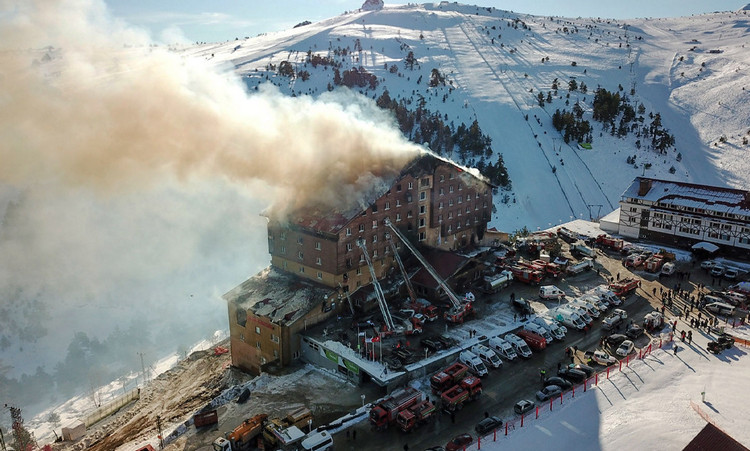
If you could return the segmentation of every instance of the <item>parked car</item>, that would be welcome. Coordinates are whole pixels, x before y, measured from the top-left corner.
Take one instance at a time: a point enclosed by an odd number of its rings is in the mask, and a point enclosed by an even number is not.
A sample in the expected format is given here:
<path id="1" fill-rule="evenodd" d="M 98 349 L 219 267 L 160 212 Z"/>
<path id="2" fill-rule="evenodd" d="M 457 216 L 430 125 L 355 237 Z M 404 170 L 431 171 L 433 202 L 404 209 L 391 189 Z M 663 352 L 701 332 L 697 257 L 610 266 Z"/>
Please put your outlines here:
<path id="1" fill-rule="evenodd" d="M 503 423 L 499 417 L 495 416 L 489 416 L 478 423 L 475 427 L 475 432 L 480 435 L 483 435 L 500 427 Z"/>
<path id="2" fill-rule="evenodd" d="M 420 345 L 425 348 L 432 352 L 437 352 L 445 348 L 444 347 L 443 343 L 437 340 L 433 337 L 425 337 L 420 340 Z"/>
<path id="3" fill-rule="evenodd" d="M 543 386 L 555 385 L 559 386 L 564 390 L 572 387 L 572 383 L 564 378 L 557 376 L 553 376 L 545 379 Z"/>
<path id="4" fill-rule="evenodd" d="M 580 363 L 576 364 L 572 364 L 568 367 L 582 372 L 588 377 L 592 376 L 596 371 L 594 368 L 588 365 Z"/>
<path id="5" fill-rule="evenodd" d="M 721 277 L 724 273 L 726 269 L 724 266 L 720 265 L 717 264 L 711 268 L 710 274 L 715 277 Z"/>
<path id="6" fill-rule="evenodd" d="M 532 401 L 523 399 L 519 401 L 514 405 L 514 412 L 519 415 L 521 415 L 531 410 L 535 407 L 535 403 Z"/>
<path id="7" fill-rule="evenodd" d="M 464 433 L 456 436 L 447 443 L 445 447 L 446 451 L 456 451 L 463 450 L 467 446 L 473 442 L 473 438 L 469 433 Z"/>
<path id="8" fill-rule="evenodd" d="M 609 354 L 603 351 L 598 350 L 593 353 L 593 360 L 600 365 L 607 366 L 614 363 L 618 360 Z"/>
<path id="9" fill-rule="evenodd" d="M 719 263 L 714 260 L 708 260 L 701 262 L 701 268 L 705 270 L 710 271 L 714 266 L 718 264 Z"/>
<path id="10" fill-rule="evenodd" d="M 558 386 L 554 385 L 550 385 L 537 392 L 536 396 L 539 401 L 545 401 L 550 399 L 561 394 L 562 392 L 562 388 Z"/>
<path id="11" fill-rule="evenodd" d="M 626 331 L 626 336 L 632 340 L 634 340 L 641 336 L 644 333 L 644 329 L 640 326 L 639 325 L 634 323 L 629 326 L 628 327 Z"/>
<path id="12" fill-rule="evenodd" d="M 611 349 L 615 349 L 624 341 L 628 339 L 628 335 L 618 334 L 612 334 L 605 338 L 604 343 Z"/>
<path id="13" fill-rule="evenodd" d="M 738 269 L 732 268 L 727 268 L 724 273 L 723 277 L 727 280 L 734 280 L 738 277 L 739 273 Z"/>
<path id="14" fill-rule="evenodd" d="M 634 343 L 630 340 L 624 340 L 617 349 L 616 354 L 620 356 L 625 357 L 634 351 Z"/>
<path id="15" fill-rule="evenodd" d="M 563 368 L 558 372 L 558 376 L 559 376 L 575 384 L 584 382 L 587 378 L 587 374 L 581 370 L 569 368 Z"/>

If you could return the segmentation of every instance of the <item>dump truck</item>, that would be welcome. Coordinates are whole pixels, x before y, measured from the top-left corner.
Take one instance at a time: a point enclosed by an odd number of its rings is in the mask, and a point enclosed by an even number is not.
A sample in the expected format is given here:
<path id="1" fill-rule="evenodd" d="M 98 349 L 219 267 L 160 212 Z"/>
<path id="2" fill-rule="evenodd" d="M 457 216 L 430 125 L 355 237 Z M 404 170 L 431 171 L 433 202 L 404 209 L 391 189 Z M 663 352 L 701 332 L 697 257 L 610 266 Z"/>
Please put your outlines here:
<path id="1" fill-rule="evenodd" d="M 631 293 L 635 291 L 641 284 L 640 279 L 634 278 L 628 278 L 616 282 L 610 283 L 609 287 L 612 292 L 617 296 L 626 296 Z"/>
<path id="2" fill-rule="evenodd" d="M 293 425 L 289 426 L 283 419 L 275 418 L 268 421 L 263 431 L 263 438 L 265 442 L 273 447 L 277 447 L 283 449 L 294 444 L 302 441 L 306 434 L 298 427 Z"/>
<path id="3" fill-rule="evenodd" d="M 375 405 L 370 411 L 370 422 L 377 430 L 383 430 L 387 428 L 389 424 L 395 422 L 399 413 L 422 401 L 422 393 L 412 387 L 405 387 L 405 388 L 395 391 L 389 396 L 385 398 Z"/>
<path id="4" fill-rule="evenodd" d="M 216 409 L 210 409 L 212 410 L 207 410 L 196 413 L 193 418 L 193 421 L 195 428 L 200 428 L 214 425 L 218 423 L 218 414 Z"/>
<path id="5" fill-rule="evenodd" d="M 578 234 L 569 229 L 565 227 L 561 227 L 557 229 L 557 235 L 565 241 L 569 243 L 571 243 L 577 240 L 578 240 Z"/>
<path id="6" fill-rule="evenodd" d="M 478 377 L 472 376 L 467 376 L 454 386 L 442 393 L 441 397 L 442 409 L 449 411 L 454 411 L 462 408 L 462 407 L 465 402 L 477 399 L 482 392 L 482 386 L 481 381 Z"/>
<path id="7" fill-rule="evenodd" d="M 259 442 L 262 442 L 261 434 L 268 418 L 267 414 L 260 414 L 246 420 L 232 431 L 226 433 L 224 437 L 217 438 L 213 443 L 213 447 L 215 451 L 248 451 L 258 447 Z"/>
<path id="8" fill-rule="evenodd" d="M 571 275 L 576 275 L 586 270 L 589 270 L 593 268 L 593 260 L 590 258 L 584 258 L 582 261 L 576 264 L 572 265 L 567 268 L 567 273 Z"/>
<path id="9" fill-rule="evenodd" d="M 465 377 L 469 369 L 467 366 L 460 362 L 456 362 L 439 372 L 433 375 L 430 379 L 431 388 L 433 393 L 440 394 L 457 383 L 458 382 Z"/>
<path id="10" fill-rule="evenodd" d="M 417 427 L 433 419 L 436 411 L 436 408 L 434 404 L 428 400 L 424 400 L 403 411 L 399 412 L 396 421 L 400 429 L 404 432 L 408 432 Z"/>
<path id="11" fill-rule="evenodd" d="M 504 270 L 496 274 L 483 276 L 483 282 L 480 286 L 480 291 L 491 294 L 495 293 L 511 284 L 513 280 L 513 275 L 511 271 Z"/>
<path id="12" fill-rule="evenodd" d="M 609 236 L 605 234 L 602 234 L 596 237 L 596 243 L 602 246 L 618 251 L 622 250 L 624 246 L 624 240 L 620 239 Z"/>
<path id="13" fill-rule="evenodd" d="M 572 256 L 580 255 L 591 258 L 595 258 L 596 254 L 595 250 L 587 246 L 584 242 L 579 240 L 574 243 L 570 245 L 570 252 Z"/>

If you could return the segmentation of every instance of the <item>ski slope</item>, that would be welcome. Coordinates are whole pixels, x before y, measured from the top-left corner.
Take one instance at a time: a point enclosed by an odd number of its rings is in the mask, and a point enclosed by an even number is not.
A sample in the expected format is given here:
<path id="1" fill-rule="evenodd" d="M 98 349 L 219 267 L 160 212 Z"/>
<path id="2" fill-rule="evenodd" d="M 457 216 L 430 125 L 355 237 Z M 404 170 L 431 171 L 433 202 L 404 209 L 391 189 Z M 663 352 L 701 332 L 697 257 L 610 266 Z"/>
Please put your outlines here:
<path id="1" fill-rule="evenodd" d="M 226 43 L 180 48 L 181 54 L 202 57 L 232 68 L 253 89 L 259 84 L 274 83 L 283 94 L 320 95 L 333 78 L 332 71 L 304 65 L 307 51 L 333 57 L 332 49 L 348 47 L 351 51 L 358 38 L 363 51 L 340 58 L 343 70 L 360 65 L 383 80 L 375 90 L 360 91 L 374 99 L 387 88 L 392 98 L 424 98 L 427 110 L 439 111 L 457 124 L 477 119 L 484 133 L 492 138 L 494 151 L 503 155 L 512 183 L 512 190 L 495 196 L 497 211 L 491 224 L 503 230 L 543 227 L 577 218 L 597 218 L 617 208 L 620 194 L 634 177 L 642 175 L 743 188 L 748 186 L 748 167 L 742 155 L 749 147 L 741 141 L 750 129 L 748 58 L 743 46 L 747 43 L 747 11 L 717 13 L 673 19 L 641 19 L 622 22 L 616 20 L 547 18 L 459 4 L 388 6 L 381 11 L 353 12 L 299 28 Z M 633 89 L 633 104 L 643 103 L 648 113 L 659 113 L 666 128 L 675 136 L 676 144 L 665 156 L 636 146 L 633 134 L 621 139 L 601 132 L 601 124 L 590 119 L 594 90 L 599 86 L 615 93 L 621 85 L 625 96 Z M 573 142 L 566 144 L 551 124 L 551 114 L 557 109 L 569 108 L 579 100 L 593 126 L 593 150 L 582 150 Z M 311 72 L 311 80 L 285 79 L 266 67 L 287 60 Z M 441 101 L 445 89 L 426 86 L 431 69 L 438 68 L 454 86 L 447 102 Z M 535 99 L 539 91 L 548 92 L 554 78 L 561 86 L 552 102 L 540 107 Z M 402 62 L 408 51 L 413 51 L 420 64 L 414 71 L 405 70 Z M 588 92 L 568 91 L 567 82 L 573 79 L 588 86 Z M 638 155 L 636 166 L 624 162 L 628 155 Z M 398 65 L 400 74 L 392 74 L 383 66 Z"/>

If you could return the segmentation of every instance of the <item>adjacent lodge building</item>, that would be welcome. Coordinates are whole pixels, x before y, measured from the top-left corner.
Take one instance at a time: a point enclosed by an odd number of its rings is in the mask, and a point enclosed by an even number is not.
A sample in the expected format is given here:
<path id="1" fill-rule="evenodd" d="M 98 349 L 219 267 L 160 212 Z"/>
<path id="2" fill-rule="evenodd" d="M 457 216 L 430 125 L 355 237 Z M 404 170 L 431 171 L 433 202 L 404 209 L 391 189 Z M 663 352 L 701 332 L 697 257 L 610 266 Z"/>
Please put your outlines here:
<path id="1" fill-rule="evenodd" d="M 717 244 L 725 253 L 746 257 L 750 251 L 750 192 L 742 190 L 655 179 L 638 176 L 621 197 L 618 233 L 626 237 L 637 238 L 659 242 L 680 247 L 687 247 L 701 241 Z"/>
<path id="2" fill-rule="evenodd" d="M 372 194 L 373 199 L 361 199 L 335 210 L 307 209 L 295 212 L 284 220 L 268 217 L 268 244 L 272 266 L 224 295 L 228 303 L 232 365 L 257 375 L 266 364 L 285 366 L 300 356 L 300 332 L 344 311 L 373 307 L 372 278 L 364 253 L 369 255 L 378 281 L 398 273 L 392 252 L 403 249 L 396 236 L 391 237 L 384 222 L 387 218 L 404 235 L 431 255 L 428 260 L 450 262 L 444 265 L 447 276 L 480 277 L 480 270 L 473 271 L 464 259 L 447 258 L 450 252 L 473 246 L 483 238 L 492 213 L 492 184 L 478 173 L 431 154 L 422 154 L 385 182 L 386 191 Z M 440 296 L 430 278 L 420 274 L 414 282 L 424 292 Z M 399 285 L 381 282 L 386 290 L 389 285 L 397 290 Z"/>

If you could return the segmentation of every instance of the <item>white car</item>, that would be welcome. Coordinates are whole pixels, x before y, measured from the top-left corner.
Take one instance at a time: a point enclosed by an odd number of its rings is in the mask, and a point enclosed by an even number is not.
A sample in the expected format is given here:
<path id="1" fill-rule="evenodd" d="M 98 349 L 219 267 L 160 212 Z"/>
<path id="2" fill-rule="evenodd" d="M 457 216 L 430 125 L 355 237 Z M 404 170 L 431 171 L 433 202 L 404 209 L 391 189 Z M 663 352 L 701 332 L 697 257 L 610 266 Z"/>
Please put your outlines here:
<path id="1" fill-rule="evenodd" d="M 616 358 L 603 351 L 598 350 L 594 352 L 592 357 L 595 362 L 601 365 L 606 366 L 610 365 L 616 362 L 617 360 Z"/>
<path id="2" fill-rule="evenodd" d="M 625 357 L 634 351 L 634 343 L 630 340 L 626 340 L 621 343 L 621 345 L 617 348 L 616 353 L 616 354 L 620 356 Z"/>
<path id="3" fill-rule="evenodd" d="M 711 270 L 714 266 L 718 264 L 719 263 L 714 260 L 706 260 L 701 263 L 701 268 L 705 270 Z"/>

